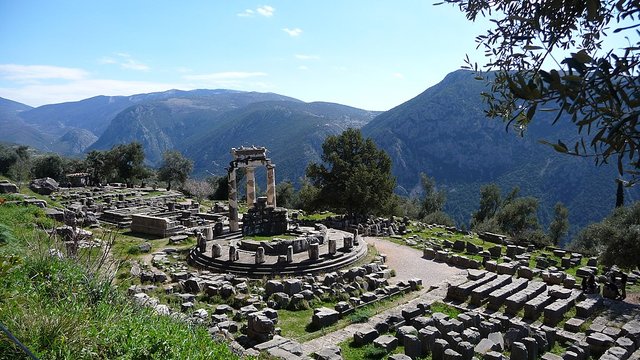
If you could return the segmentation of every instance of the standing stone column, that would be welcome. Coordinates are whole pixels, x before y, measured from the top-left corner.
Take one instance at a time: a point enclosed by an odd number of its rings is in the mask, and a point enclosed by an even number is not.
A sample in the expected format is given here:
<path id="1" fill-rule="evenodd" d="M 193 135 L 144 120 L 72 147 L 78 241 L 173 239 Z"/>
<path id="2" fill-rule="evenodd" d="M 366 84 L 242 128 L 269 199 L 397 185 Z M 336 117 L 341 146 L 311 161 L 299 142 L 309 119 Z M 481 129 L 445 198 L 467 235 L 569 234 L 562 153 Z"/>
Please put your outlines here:
<path id="1" fill-rule="evenodd" d="M 252 208 L 256 198 L 255 193 L 255 167 L 246 167 L 246 187 L 247 185 L 246 195 L 247 207 Z"/>
<path id="2" fill-rule="evenodd" d="M 328 244 L 328 251 L 329 255 L 335 255 L 337 251 L 337 243 L 336 239 L 329 239 Z"/>
<path id="3" fill-rule="evenodd" d="M 309 244 L 308 252 L 309 258 L 310 260 L 315 261 L 319 259 L 319 244 L 317 243 L 312 243 L 314 244 Z"/>
<path id="4" fill-rule="evenodd" d="M 234 245 L 230 245 L 229 248 L 229 260 L 230 262 L 234 262 L 238 260 L 239 259 L 239 255 L 235 246 Z"/>
<path id="5" fill-rule="evenodd" d="M 293 255 L 294 253 L 292 244 L 287 247 L 287 252 L 286 257 L 287 259 L 287 263 L 292 263 L 293 261 Z"/>
<path id="6" fill-rule="evenodd" d="M 261 264 L 265 262 L 265 249 L 262 247 L 258 247 L 255 253 L 255 264 Z"/>
<path id="7" fill-rule="evenodd" d="M 222 249 L 220 245 L 218 244 L 213 244 L 212 247 L 211 251 L 212 255 L 212 258 L 216 258 L 221 257 L 222 253 Z"/>
<path id="8" fill-rule="evenodd" d="M 267 164 L 267 205 L 270 206 L 276 207 L 276 194 L 275 171 L 275 165 L 271 164 Z"/>
<path id="9" fill-rule="evenodd" d="M 235 168 L 230 168 L 228 176 L 228 189 L 229 211 L 229 223 L 230 231 L 235 231 L 239 230 L 238 217 L 237 187 L 236 182 L 236 172 Z"/>

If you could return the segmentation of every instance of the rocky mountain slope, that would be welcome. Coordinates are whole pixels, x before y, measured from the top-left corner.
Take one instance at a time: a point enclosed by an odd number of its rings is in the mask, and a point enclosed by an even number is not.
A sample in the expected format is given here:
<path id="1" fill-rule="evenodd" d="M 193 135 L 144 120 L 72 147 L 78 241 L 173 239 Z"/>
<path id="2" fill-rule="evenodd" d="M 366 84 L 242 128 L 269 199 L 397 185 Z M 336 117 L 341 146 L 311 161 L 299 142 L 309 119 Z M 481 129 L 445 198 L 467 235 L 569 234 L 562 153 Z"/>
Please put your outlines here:
<path id="1" fill-rule="evenodd" d="M 390 154 L 393 162 L 393 172 L 397 177 L 400 192 L 411 194 L 419 190 L 419 174 L 423 172 L 435 178 L 437 183 L 448 191 L 448 200 L 446 209 L 459 222 L 467 222 L 478 205 L 480 185 L 496 181 L 506 194 L 514 186 L 520 186 L 522 195 L 532 195 L 541 199 L 540 215 L 544 223 L 549 223 L 555 202 L 562 201 L 570 210 L 570 223 L 579 226 L 598 220 L 610 212 L 615 203 L 616 171 L 613 166 L 594 166 L 593 161 L 555 153 L 550 147 L 538 143 L 540 139 L 553 141 L 575 137 L 576 127 L 568 121 L 560 121 L 556 125 L 550 126 L 552 114 L 533 122 L 522 136 L 513 129 L 506 131 L 504 123 L 499 120 L 490 120 L 485 117 L 480 92 L 487 91 L 484 82 L 475 80 L 472 72 L 459 70 L 448 75 L 441 82 L 412 99 L 382 114 L 363 127 L 362 131 Z M 627 191 L 628 200 L 640 199 L 638 191 Z"/>

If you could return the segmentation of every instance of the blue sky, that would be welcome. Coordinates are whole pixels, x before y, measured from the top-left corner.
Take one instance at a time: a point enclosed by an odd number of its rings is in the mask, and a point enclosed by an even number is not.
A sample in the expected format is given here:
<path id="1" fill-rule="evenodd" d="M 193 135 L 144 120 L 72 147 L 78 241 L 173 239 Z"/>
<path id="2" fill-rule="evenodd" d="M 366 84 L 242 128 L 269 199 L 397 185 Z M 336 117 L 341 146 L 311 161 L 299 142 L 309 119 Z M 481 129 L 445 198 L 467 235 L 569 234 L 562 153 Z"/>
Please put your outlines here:
<path id="1" fill-rule="evenodd" d="M 154 0 L 64 1 L 0 0 L 0 96 L 34 106 L 82 99 L 98 95 L 128 95 L 172 89 L 220 88 L 277 93 L 308 101 L 330 101 L 372 110 L 387 110 L 415 96 L 440 80 L 448 73 L 461 67 L 466 53 L 475 56 L 474 37 L 486 29 L 487 23 L 469 23 L 461 12 L 450 6 L 433 6 L 431 1 L 226 1 L 172 1 Z"/>

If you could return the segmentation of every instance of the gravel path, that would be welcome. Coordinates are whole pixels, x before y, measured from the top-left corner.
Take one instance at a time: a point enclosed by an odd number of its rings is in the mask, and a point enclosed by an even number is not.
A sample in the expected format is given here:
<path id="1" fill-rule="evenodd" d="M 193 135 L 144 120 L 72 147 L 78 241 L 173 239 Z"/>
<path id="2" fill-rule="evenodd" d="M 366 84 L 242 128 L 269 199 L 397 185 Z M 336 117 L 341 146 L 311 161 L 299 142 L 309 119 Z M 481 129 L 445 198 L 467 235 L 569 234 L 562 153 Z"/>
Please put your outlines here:
<path id="1" fill-rule="evenodd" d="M 445 281 L 452 276 L 461 273 L 467 272 L 443 263 L 438 263 L 422 258 L 422 251 L 406 246 L 400 245 L 380 238 L 370 237 L 366 237 L 366 242 L 375 246 L 379 253 L 383 253 L 387 255 L 387 259 L 386 264 L 396 271 L 396 277 L 392 279 L 395 281 L 407 280 L 411 278 L 419 278 L 423 280 L 423 286 L 428 289 L 431 285 L 435 285 Z"/>
<path id="2" fill-rule="evenodd" d="M 367 323 L 350 325 L 344 328 L 325 335 L 302 344 L 304 354 L 310 355 L 319 350 L 330 345 L 334 346 L 347 339 L 352 338 L 354 333 L 365 326 L 371 326 L 387 317 L 390 313 L 399 312 L 408 305 L 427 302 L 432 302 L 444 299 L 449 284 L 458 284 L 466 281 L 466 271 L 440 263 L 424 259 L 421 251 L 405 246 L 399 245 L 383 239 L 368 237 L 364 241 L 374 245 L 379 252 L 387 255 L 386 264 L 397 272 L 392 281 L 407 280 L 411 278 L 419 278 L 423 280 L 423 289 L 416 293 L 416 298 L 396 307 L 387 310 L 370 318 Z"/>

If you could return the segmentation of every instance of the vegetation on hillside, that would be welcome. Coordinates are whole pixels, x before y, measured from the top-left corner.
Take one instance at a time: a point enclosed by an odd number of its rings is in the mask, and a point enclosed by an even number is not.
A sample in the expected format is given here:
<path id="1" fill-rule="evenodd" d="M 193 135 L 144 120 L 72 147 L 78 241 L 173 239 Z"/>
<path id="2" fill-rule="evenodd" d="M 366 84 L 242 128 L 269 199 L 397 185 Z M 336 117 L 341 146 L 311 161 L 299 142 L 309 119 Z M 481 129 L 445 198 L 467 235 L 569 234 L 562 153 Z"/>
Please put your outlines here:
<path id="1" fill-rule="evenodd" d="M 119 290 L 111 286 L 108 274 L 100 271 L 87 271 L 96 263 L 83 261 L 67 256 L 65 249 L 41 230 L 53 226 L 53 221 L 45 217 L 44 212 L 36 207 L 26 207 L 5 203 L 0 206 L 0 322 L 37 357 L 43 359 L 110 359 L 117 358 L 140 359 L 230 359 L 237 358 L 226 345 L 212 340 L 204 327 L 187 324 L 176 318 L 156 315 L 152 309 L 136 305 Z M 5 335 L 0 337 L 0 359 L 18 359 L 27 358 L 25 352 Z"/>

